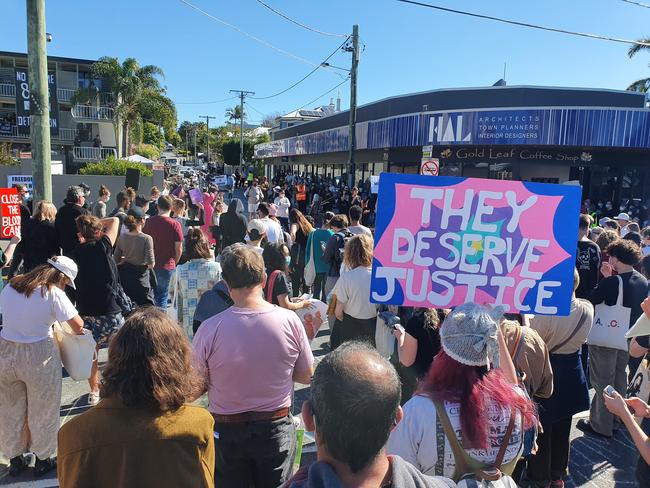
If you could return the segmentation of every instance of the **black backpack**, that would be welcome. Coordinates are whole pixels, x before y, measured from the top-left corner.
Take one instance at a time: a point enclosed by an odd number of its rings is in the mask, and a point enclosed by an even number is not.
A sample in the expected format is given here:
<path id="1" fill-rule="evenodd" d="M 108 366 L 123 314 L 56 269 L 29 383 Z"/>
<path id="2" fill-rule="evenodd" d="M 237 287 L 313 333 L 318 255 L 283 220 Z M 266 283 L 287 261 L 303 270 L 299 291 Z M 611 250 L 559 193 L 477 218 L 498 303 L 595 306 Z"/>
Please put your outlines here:
<path id="1" fill-rule="evenodd" d="M 350 239 L 355 236 L 349 230 L 345 229 L 345 230 L 338 232 L 334 235 L 339 238 L 339 249 L 338 262 L 343 263 L 345 246 Z"/>

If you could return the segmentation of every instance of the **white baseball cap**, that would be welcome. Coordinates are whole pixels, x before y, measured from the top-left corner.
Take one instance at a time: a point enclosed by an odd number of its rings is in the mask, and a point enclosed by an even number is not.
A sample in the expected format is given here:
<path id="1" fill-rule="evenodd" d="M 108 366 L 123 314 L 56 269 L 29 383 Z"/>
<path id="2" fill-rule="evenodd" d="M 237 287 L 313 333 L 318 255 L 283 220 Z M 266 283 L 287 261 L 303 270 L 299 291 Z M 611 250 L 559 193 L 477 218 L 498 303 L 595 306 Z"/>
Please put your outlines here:
<path id="1" fill-rule="evenodd" d="M 52 258 L 47 260 L 49 264 L 64 274 L 70 281 L 70 285 L 73 289 L 77 289 L 74 282 L 78 273 L 78 267 L 76 263 L 70 258 L 65 256 L 56 256 Z"/>
<path id="2" fill-rule="evenodd" d="M 250 220 L 247 226 L 247 230 L 250 232 L 254 230 L 260 235 L 264 234 L 267 232 L 267 228 L 265 223 L 259 219 L 254 219 Z"/>
<path id="3" fill-rule="evenodd" d="M 631 220 L 629 214 L 622 212 L 617 216 L 614 218 L 617 220 L 622 220 L 627 221 L 629 222 Z"/>

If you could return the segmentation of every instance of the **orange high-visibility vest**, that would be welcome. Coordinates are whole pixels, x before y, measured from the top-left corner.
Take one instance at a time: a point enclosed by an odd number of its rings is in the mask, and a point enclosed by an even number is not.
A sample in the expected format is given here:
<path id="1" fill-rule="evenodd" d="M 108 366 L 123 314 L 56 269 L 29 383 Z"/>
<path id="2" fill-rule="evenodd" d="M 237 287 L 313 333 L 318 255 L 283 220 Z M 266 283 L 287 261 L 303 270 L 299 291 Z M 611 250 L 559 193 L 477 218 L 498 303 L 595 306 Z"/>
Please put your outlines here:
<path id="1" fill-rule="evenodd" d="M 297 185 L 297 189 L 296 200 L 299 201 L 304 201 L 307 199 L 306 188 L 305 190 L 305 185 L 301 184 Z"/>

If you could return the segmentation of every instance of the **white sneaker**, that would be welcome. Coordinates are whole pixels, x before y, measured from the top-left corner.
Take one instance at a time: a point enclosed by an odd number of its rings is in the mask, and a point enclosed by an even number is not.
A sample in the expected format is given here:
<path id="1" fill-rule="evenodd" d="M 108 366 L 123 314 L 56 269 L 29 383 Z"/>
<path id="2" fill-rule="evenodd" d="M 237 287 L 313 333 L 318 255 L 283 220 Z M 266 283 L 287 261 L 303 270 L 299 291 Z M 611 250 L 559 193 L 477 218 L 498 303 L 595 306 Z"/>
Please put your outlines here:
<path id="1" fill-rule="evenodd" d="M 87 401 L 88 405 L 94 406 L 97 405 L 100 399 L 100 395 L 99 392 L 90 392 L 88 396 Z"/>

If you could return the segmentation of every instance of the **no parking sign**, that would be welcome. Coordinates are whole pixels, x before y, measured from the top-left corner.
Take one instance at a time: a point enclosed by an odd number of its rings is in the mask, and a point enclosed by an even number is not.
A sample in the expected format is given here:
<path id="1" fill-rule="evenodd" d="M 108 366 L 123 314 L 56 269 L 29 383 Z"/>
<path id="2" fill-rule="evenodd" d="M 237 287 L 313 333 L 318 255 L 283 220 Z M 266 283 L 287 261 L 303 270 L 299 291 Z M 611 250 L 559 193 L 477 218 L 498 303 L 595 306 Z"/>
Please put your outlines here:
<path id="1" fill-rule="evenodd" d="M 426 176 L 438 176 L 439 172 L 439 159 L 435 158 L 422 158 L 420 170 L 420 174 Z"/>

